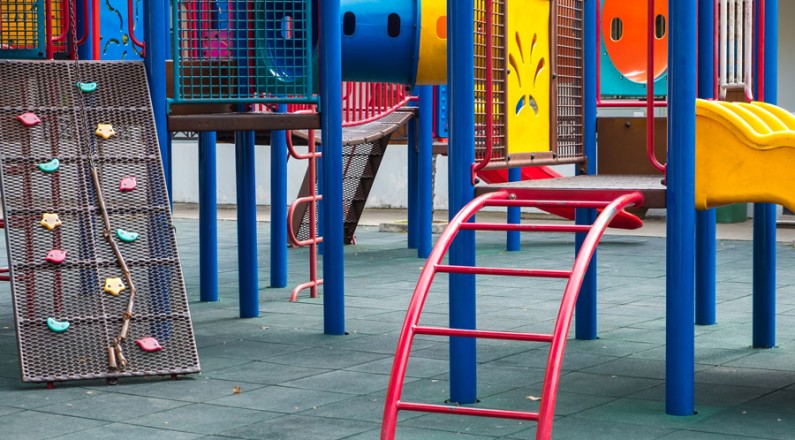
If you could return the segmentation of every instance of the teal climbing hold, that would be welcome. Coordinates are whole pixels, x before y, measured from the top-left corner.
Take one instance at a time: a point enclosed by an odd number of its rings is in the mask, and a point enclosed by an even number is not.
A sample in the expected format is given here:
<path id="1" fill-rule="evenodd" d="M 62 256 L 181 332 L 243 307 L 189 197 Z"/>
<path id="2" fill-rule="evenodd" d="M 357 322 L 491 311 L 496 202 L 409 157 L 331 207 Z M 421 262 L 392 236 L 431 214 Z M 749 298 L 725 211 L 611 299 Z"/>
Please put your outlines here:
<path id="1" fill-rule="evenodd" d="M 139 234 L 135 232 L 131 232 L 120 229 L 117 229 L 116 234 L 117 232 L 117 237 L 122 241 L 128 243 L 134 242 L 139 236 Z"/>
<path id="2" fill-rule="evenodd" d="M 97 83 L 95 82 L 90 82 L 86 83 L 82 82 L 77 82 L 76 85 L 81 92 L 86 93 L 90 93 L 94 92 L 97 88 Z"/>
<path id="3" fill-rule="evenodd" d="M 55 158 L 50 161 L 45 163 L 38 164 L 38 168 L 43 172 L 48 173 L 52 173 L 56 172 L 59 168 L 60 167 L 60 163 L 59 159 Z"/>
<path id="4" fill-rule="evenodd" d="M 62 333 L 66 331 L 70 327 L 70 323 L 67 321 L 58 321 L 51 317 L 47 319 L 47 325 L 50 330 L 57 333 Z"/>

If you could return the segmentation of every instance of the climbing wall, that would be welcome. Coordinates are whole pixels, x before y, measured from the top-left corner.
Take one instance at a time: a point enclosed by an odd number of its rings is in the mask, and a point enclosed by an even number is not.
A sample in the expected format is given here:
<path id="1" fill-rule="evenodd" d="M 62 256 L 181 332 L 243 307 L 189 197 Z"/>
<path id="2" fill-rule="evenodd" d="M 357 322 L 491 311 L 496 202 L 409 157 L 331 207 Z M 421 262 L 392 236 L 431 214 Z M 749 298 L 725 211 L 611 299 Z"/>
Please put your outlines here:
<path id="1" fill-rule="evenodd" d="M 200 370 L 172 221 L 144 67 L 140 62 L 24 62 L 2 61 L 0 67 L 4 85 L 0 90 L 0 173 L 12 291 L 23 382 L 33 382 L 194 373 Z M 104 204 L 103 209 L 91 170 L 95 169 Z M 124 276 L 123 266 L 129 268 L 129 277 Z M 121 330 L 127 320 L 130 331 Z"/>

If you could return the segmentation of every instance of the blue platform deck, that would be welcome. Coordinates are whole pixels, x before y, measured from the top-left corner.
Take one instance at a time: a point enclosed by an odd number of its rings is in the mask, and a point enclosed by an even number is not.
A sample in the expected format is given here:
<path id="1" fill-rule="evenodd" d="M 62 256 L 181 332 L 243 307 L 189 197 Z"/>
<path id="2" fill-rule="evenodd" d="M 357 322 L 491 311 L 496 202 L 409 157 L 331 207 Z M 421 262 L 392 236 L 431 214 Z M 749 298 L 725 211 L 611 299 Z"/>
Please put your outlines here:
<path id="1" fill-rule="evenodd" d="M 322 335 L 322 298 L 288 303 L 290 289 L 268 289 L 268 223 L 259 223 L 261 318 L 238 320 L 235 221 L 219 221 L 220 304 L 198 302 L 198 220 L 181 218 L 176 225 L 203 373 L 174 380 L 162 379 L 128 379 L 113 387 L 103 382 L 68 382 L 52 390 L 21 384 L 8 285 L 0 285 L 0 423 L 3 439 L 193 439 L 230 438 L 284 440 L 377 439 L 392 356 L 407 304 L 423 262 L 405 247 L 406 235 L 360 226 L 357 246 L 346 247 L 347 337 Z M 600 248 L 599 341 L 570 341 L 566 354 L 553 434 L 555 439 L 792 439 L 795 434 L 795 250 L 790 241 L 778 244 L 778 349 L 751 350 L 751 241 L 718 241 L 718 325 L 696 328 L 696 416 L 678 417 L 664 415 L 664 367 L 665 241 L 660 237 L 608 236 Z M 483 405 L 509 409 L 527 409 L 536 406 L 546 349 L 524 342 L 479 342 L 479 395 Z M 481 277 L 478 286 L 481 327 L 542 331 L 550 328 L 562 287 L 559 281 L 530 284 L 527 280 Z M 534 426 L 525 422 L 405 413 L 398 425 L 398 439 L 534 439 Z M 573 257 L 571 236 L 552 235 L 524 237 L 522 253 L 506 253 L 501 235 L 480 236 L 478 261 L 492 265 L 511 263 L 539 267 L 565 267 Z M 423 337 L 415 346 L 404 396 L 437 404 L 448 396 L 447 343 L 438 338 Z M 424 311 L 425 323 L 446 323 L 447 287 L 443 276 Z M 290 286 L 305 281 L 307 251 L 290 250 Z"/>

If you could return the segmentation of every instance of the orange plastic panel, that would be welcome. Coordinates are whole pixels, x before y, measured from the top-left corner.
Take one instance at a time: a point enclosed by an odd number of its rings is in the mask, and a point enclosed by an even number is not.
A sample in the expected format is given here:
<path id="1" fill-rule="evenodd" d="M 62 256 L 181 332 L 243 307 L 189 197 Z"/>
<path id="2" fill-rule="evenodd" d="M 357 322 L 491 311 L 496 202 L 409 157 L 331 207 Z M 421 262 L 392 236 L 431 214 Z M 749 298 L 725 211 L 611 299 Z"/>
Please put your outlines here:
<path id="1" fill-rule="evenodd" d="M 623 0 L 604 0 L 601 16 L 601 24 L 605 47 L 615 66 L 623 76 L 634 82 L 646 84 L 647 80 L 648 2 L 644 0 L 637 0 L 630 2 Z M 668 68 L 668 31 L 669 25 L 668 0 L 655 0 L 654 5 L 655 17 L 662 17 L 664 21 L 662 38 L 655 36 L 654 51 L 654 79 L 658 79 Z M 617 39 L 613 29 L 614 20 L 621 20 L 621 31 Z"/>

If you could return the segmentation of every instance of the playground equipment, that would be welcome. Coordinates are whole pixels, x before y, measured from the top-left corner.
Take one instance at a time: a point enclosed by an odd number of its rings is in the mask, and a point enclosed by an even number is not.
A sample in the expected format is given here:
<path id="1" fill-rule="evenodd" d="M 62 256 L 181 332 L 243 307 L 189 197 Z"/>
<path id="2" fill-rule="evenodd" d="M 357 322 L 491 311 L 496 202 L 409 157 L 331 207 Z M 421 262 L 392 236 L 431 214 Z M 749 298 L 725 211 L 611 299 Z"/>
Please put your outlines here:
<path id="1" fill-rule="evenodd" d="M 647 86 L 651 82 L 653 86 L 653 95 L 667 95 L 668 47 L 668 0 L 652 0 L 629 3 L 619 0 L 601 0 L 600 21 L 601 35 L 600 48 L 600 91 L 603 96 L 619 96 L 626 97 L 647 95 Z M 651 6 L 653 13 L 648 14 Z"/>
<path id="2" fill-rule="evenodd" d="M 795 116 L 785 110 L 771 104 L 756 102 L 748 104 L 698 100 L 696 108 L 696 159 L 699 164 L 696 170 L 696 208 L 703 209 L 738 202 L 765 202 L 783 205 L 789 209 L 795 208 L 792 189 L 795 182 L 791 176 L 791 165 L 795 159 Z"/>
<path id="3" fill-rule="evenodd" d="M 3 204 L 12 292 L 23 382 L 46 382 L 50 387 L 55 381 L 196 373 L 200 370 L 157 141 L 144 68 L 141 63 L 41 62 L 0 62 L 0 74 L 7 82 L 0 95 L 0 143 Z M 74 84 L 92 82 L 91 92 Z M 97 135 L 93 132 L 104 125 L 108 126 Z"/>

